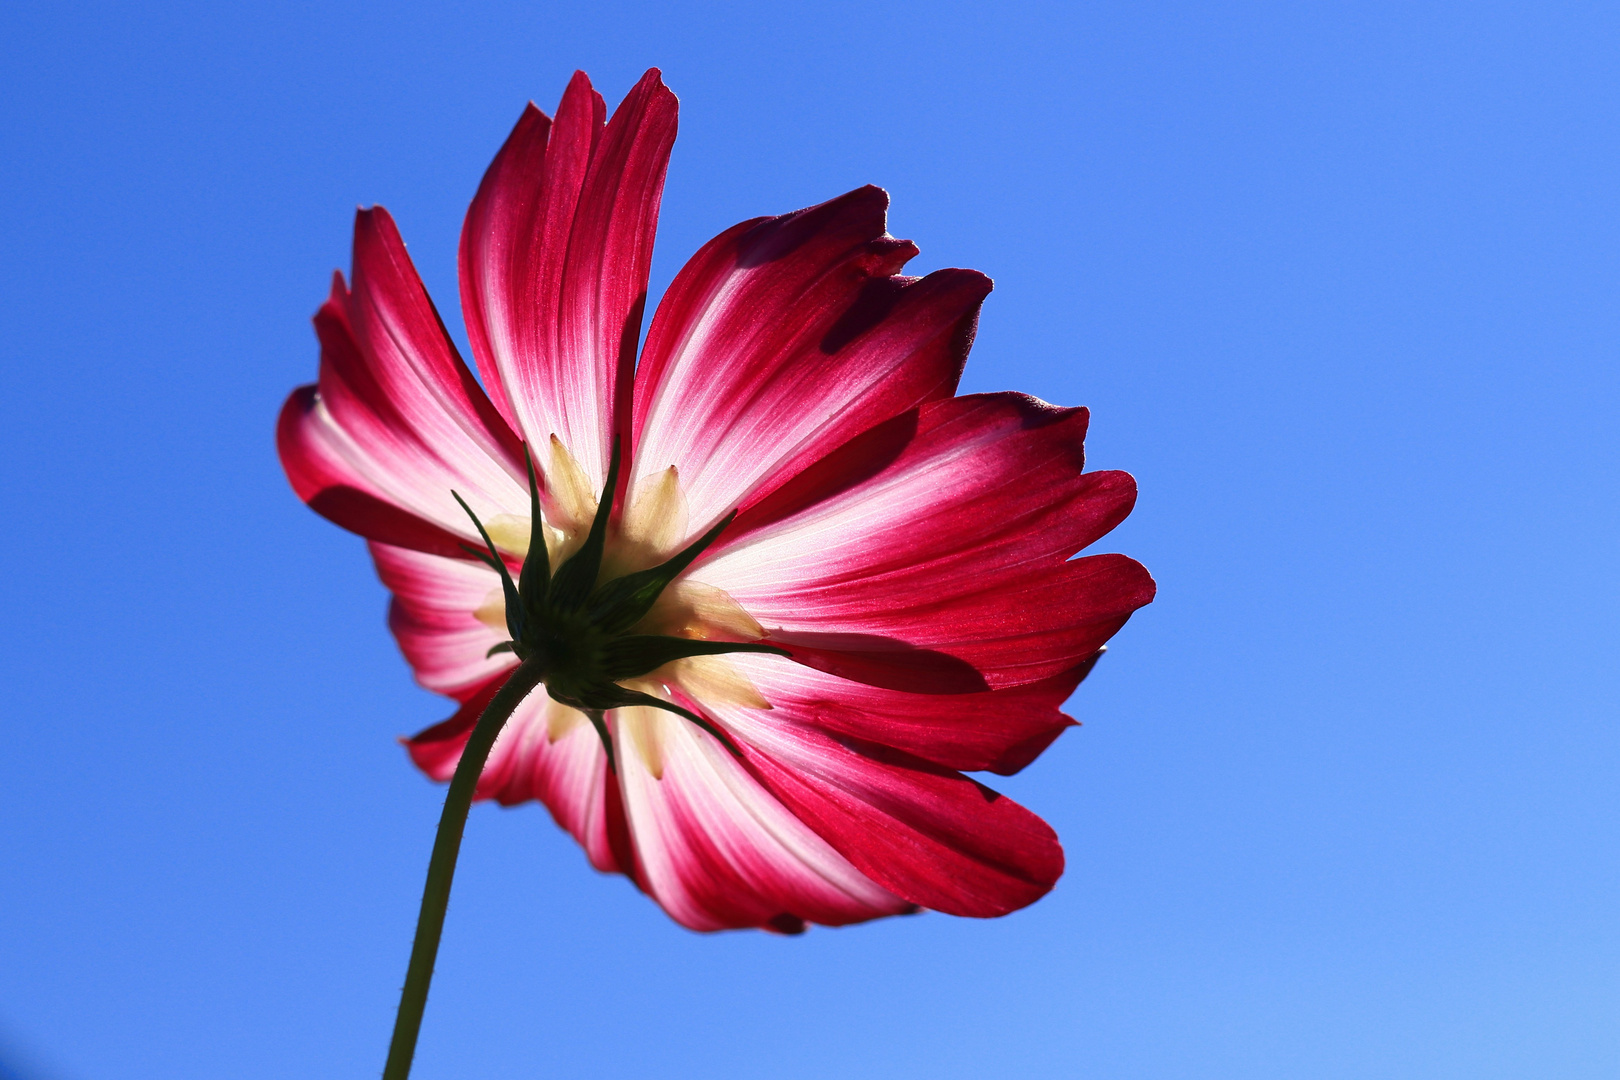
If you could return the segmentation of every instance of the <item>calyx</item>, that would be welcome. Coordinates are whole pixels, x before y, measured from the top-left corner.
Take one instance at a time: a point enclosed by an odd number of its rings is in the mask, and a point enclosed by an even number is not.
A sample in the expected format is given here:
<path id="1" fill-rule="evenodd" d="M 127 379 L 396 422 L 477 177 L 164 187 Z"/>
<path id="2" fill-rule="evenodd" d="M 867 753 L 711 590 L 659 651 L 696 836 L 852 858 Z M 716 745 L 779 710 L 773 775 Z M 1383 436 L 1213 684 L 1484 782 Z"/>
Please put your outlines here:
<path id="1" fill-rule="evenodd" d="M 489 649 L 489 655 L 511 651 L 520 661 L 539 660 L 548 694 L 553 700 L 584 712 L 602 740 L 610 769 L 615 767 L 614 747 L 603 716 L 608 709 L 639 705 L 679 714 L 716 738 L 734 753 L 739 752 L 728 736 L 703 717 L 672 702 L 619 684 L 682 658 L 736 652 L 790 654 L 776 645 L 626 633 L 652 609 L 663 590 L 712 544 L 737 515 L 734 510 L 702 536 L 662 564 L 598 584 L 621 460 L 618 439 L 614 439 L 604 490 L 584 543 L 553 573 L 543 531 L 538 485 L 532 458 L 524 447 L 530 493 L 531 540 L 516 583 L 481 521 L 457 492 L 451 492 L 475 525 L 486 549 L 463 545 L 464 550 L 495 570 L 501 578 L 509 639 Z"/>

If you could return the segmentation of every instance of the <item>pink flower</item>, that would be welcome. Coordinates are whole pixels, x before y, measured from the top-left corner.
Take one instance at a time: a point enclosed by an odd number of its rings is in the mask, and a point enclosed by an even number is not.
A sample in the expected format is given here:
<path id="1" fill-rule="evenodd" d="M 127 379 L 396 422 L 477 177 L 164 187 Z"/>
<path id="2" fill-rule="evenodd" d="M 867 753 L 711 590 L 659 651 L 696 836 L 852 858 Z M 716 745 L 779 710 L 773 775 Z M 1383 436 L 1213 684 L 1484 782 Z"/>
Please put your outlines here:
<path id="1" fill-rule="evenodd" d="M 1063 851 L 1048 824 L 960 771 L 1017 772 L 1074 722 L 1059 710 L 1114 633 L 1155 591 L 1143 567 L 1120 554 L 1072 558 L 1128 515 L 1136 493 L 1129 474 L 1081 471 L 1087 413 L 1008 393 L 953 397 L 990 280 L 955 268 L 912 279 L 898 273 L 918 249 L 885 233 L 886 193 L 870 186 L 794 214 L 745 221 L 713 239 L 687 263 L 662 299 L 636 362 L 658 206 L 676 126 L 676 99 L 650 70 L 606 123 L 603 99 L 576 73 L 553 120 L 530 105 L 486 174 L 465 220 L 460 247 L 461 299 L 482 388 L 451 343 L 386 210 L 357 214 L 351 286 L 339 274 L 315 321 L 322 349 L 318 383 L 295 390 L 279 418 L 278 450 L 296 493 L 318 512 L 365 537 L 393 600 L 389 623 L 422 685 L 458 700 L 459 711 L 406 743 L 428 776 L 447 780 L 477 715 L 516 665 L 501 578 L 466 548 L 483 542 L 451 491 L 464 498 L 515 575 L 530 550 L 532 524 L 524 445 L 536 463 L 548 566 L 587 549 L 599 502 L 605 501 L 599 585 L 660 565 L 721 524 L 725 526 L 631 629 L 635 633 L 771 650 L 685 656 L 612 685 L 644 701 L 607 710 L 600 733 L 578 705 L 584 693 L 554 680 L 529 695 L 500 735 L 477 791 L 504 804 L 540 799 L 600 870 L 623 872 L 688 928 L 835 926 L 923 907 L 971 917 L 1006 914 L 1045 895 L 1063 871 Z M 617 435 L 623 460 L 603 501 Z"/>

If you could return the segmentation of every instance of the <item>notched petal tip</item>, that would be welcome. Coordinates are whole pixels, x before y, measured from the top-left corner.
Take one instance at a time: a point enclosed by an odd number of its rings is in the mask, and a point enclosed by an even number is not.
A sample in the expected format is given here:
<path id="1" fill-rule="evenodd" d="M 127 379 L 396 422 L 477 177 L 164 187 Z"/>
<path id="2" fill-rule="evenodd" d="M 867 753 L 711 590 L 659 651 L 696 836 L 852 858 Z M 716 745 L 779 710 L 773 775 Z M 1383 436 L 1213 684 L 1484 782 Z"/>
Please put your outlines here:
<path id="1" fill-rule="evenodd" d="M 1063 715 L 1063 722 L 1020 743 L 1008 748 L 987 767 L 987 771 L 1002 776 L 1012 776 L 1021 771 L 1036 760 L 1067 728 L 1079 726 L 1072 718 Z"/>
<path id="2" fill-rule="evenodd" d="M 654 67 L 649 67 L 626 96 L 624 101 L 629 101 L 634 95 L 643 94 L 651 101 L 667 102 L 671 106 L 678 104 L 678 99 L 663 81 L 661 69 Z"/>
<path id="3" fill-rule="evenodd" d="M 357 207 L 354 227 L 355 259 L 359 263 L 359 251 L 362 243 L 370 244 L 378 242 L 403 244 L 397 224 L 388 210 L 382 204 L 373 204 L 368 207 Z"/>
<path id="4" fill-rule="evenodd" d="M 869 183 L 856 188 L 832 201 L 835 202 L 843 200 L 860 201 L 869 201 L 875 204 L 880 210 L 885 211 L 889 208 L 891 200 L 888 191 L 879 185 Z"/>

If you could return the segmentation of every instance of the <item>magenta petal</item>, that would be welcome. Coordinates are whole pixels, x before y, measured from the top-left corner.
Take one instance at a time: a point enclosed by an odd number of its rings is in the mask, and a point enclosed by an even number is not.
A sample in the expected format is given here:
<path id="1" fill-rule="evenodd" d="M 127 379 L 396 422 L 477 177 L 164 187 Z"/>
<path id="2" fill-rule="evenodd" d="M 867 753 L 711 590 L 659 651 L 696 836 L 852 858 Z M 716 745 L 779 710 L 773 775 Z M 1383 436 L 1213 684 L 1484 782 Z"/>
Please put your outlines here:
<path id="1" fill-rule="evenodd" d="M 972 270 L 942 270 L 921 279 L 894 276 L 917 249 L 886 234 L 887 193 L 869 186 L 804 211 L 741 223 L 711 241 L 690 260 L 668 289 L 653 320 L 636 383 L 635 427 L 640 476 L 677 466 L 695 527 L 757 499 L 822 455 L 872 426 L 920 403 L 953 394 L 990 281 Z"/>
<path id="2" fill-rule="evenodd" d="M 458 552 L 458 538 L 435 523 L 420 518 L 390 501 L 387 482 L 373 483 L 372 470 L 354 461 L 357 448 L 320 410 L 316 385 L 296 388 L 284 405 L 277 424 L 277 452 L 295 493 L 321 515 L 355 533 L 392 544 L 444 554 Z"/>
<path id="3" fill-rule="evenodd" d="M 793 933 L 807 922 L 841 925 L 908 910 L 910 905 L 874 883 L 766 791 L 725 747 L 687 722 L 673 718 L 661 720 L 660 777 L 653 777 L 633 744 L 620 737 L 620 785 L 636 858 L 637 880 L 678 922 L 697 931 L 759 926 Z"/>
<path id="4" fill-rule="evenodd" d="M 1003 690 L 958 694 L 907 693 L 838 677 L 821 670 L 768 657 L 735 657 L 731 660 L 780 713 L 835 737 L 848 737 L 897 749 L 949 769 L 1012 774 L 1023 768 L 1075 721 L 1060 709 L 1097 660 L 1096 654 L 1078 666 L 1051 678 Z"/>
<path id="5" fill-rule="evenodd" d="M 627 427 L 630 388 L 645 299 L 654 236 L 668 158 L 676 130 L 677 102 L 653 69 L 645 75 L 603 127 L 604 105 L 583 73 L 575 73 L 553 123 L 531 104 L 488 170 L 465 220 L 460 249 L 462 299 L 474 356 L 502 410 L 532 444 L 542 445 L 555 433 L 597 484 L 604 477 L 613 427 Z"/>
<path id="6" fill-rule="evenodd" d="M 355 282 L 352 291 L 335 275 L 332 294 L 314 318 L 322 349 L 318 384 L 295 392 L 284 407 L 278 428 L 278 449 L 294 490 L 315 509 L 348 528 L 382 542 L 446 554 L 457 553 L 456 542 L 476 538 L 449 492 L 457 489 L 481 513 L 489 515 L 527 503 L 520 444 L 454 350 L 387 213 L 379 208 L 357 214 L 354 249 Z"/>
<path id="7" fill-rule="evenodd" d="M 968 693 L 1054 678 L 1089 659 L 1136 609 L 1152 599 L 1153 581 L 1138 564 L 1120 555 L 1067 559 L 1122 521 L 1135 501 L 1135 482 L 1124 472 L 1082 472 L 1085 410 L 1059 410 L 1016 394 L 992 394 L 930 403 L 881 425 L 822 459 L 737 520 L 718 554 L 699 564 L 694 576 L 726 590 L 802 663 L 859 682 L 917 693 Z"/>
<path id="8" fill-rule="evenodd" d="M 380 578 L 393 594 L 389 612 L 389 626 L 420 684 L 426 688 L 461 700 L 515 665 L 510 653 L 487 656 L 491 647 L 506 639 L 506 635 L 478 620 L 473 614 L 500 587 L 497 575 L 483 564 L 463 559 L 452 559 L 372 542 L 369 546 Z"/>
<path id="9" fill-rule="evenodd" d="M 912 903 L 951 914 L 979 917 L 1002 915 L 1032 903 L 1050 890 L 1064 870 L 1063 852 L 1054 832 L 1045 822 L 1018 804 L 955 772 L 890 749 L 845 738 L 835 739 L 793 721 L 779 710 L 763 715 L 745 710 L 725 711 L 727 726 L 739 736 L 747 762 L 764 787 L 872 880 Z"/>

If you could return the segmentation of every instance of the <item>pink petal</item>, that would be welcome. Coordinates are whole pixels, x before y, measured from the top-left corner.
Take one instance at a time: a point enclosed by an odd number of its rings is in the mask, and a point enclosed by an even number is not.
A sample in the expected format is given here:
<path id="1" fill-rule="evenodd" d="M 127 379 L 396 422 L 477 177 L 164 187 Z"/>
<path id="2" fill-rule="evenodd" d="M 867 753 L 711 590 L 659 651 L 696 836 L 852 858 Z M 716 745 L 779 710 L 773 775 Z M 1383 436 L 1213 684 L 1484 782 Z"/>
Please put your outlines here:
<path id="1" fill-rule="evenodd" d="M 481 515 L 490 516 L 528 503 L 520 443 L 488 400 L 448 339 L 387 211 L 376 208 L 357 214 L 354 251 L 355 282 L 351 292 L 336 275 L 331 296 L 314 318 L 322 349 L 319 383 L 296 391 L 285 405 L 278 428 L 278 449 L 294 489 L 310 506 L 345 527 L 382 542 L 451 554 L 459 541 L 477 538 L 450 492 L 457 489 Z"/>
<path id="2" fill-rule="evenodd" d="M 942 270 L 922 279 L 893 276 L 918 249 L 885 233 L 886 192 L 869 186 L 805 211 L 744 222 L 711 241 L 684 266 L 657 308 L 636 382 L 635 425 L 639 476 L 677 466 L 695 530 L 762 496 L 805 466 L 855 435 L 913 406 L 954 392 L 990 281 L 972 270 Z"/>
<path id="3" fill-rule="evenodd" d="M 632 742 L 617 737 L 620 783 L 635 853 L 638 881 L 675 919 L 695 931 L 760 926 L 793 933 L 809 922 L 840 925 L 909 910 L 911 906 L 872 882 L 760 786 L 727 749 L 686 721 L 671 717 L 661 723 L 662 778 L 654 778 Z"/>
<path id="4" fill-rule="evenodd" d="M 355 443 L 324 414 L 315 384 L 296 388 L 284 405 L 277 424 L 277 446 L 282 465 L 296 494 L 320 514 L 350 531 L 402 546 L 448 554 L 457 551 L 458 538 L 439 525 L 426 521 L 390 501 L 386 483 L 372 484 L 369 474 L 379 471 L 371 459 L 363 457 Z"/>
<path id="5" fill-rule="evenodd" d="M 929 403 L 847 443 L 740 516 L 721 543 L 727 546 L 694 568 L 693 577 L 727 591 L 802 663 L 860 682 L 917 693 L 969 693 L 1056 678 L 1090 658 L 1153 593 L 1153 581 L 1137 563 L 1120 555 L 1067 559 L 1122 521 L 1135 501 L 1135 482 L 1124 472 L 1082 473 L 1085 410 L 1059 410 L 1018 394 L 991 394 Z"/>
<path id="6" fill-rule="evenodd" d="M 1154 583 L 1141 566 L 1123 555 L 1098 555 L 1063 564 L 1047 573 L 1032 572 L 1021 580 L 987 585 L 982 592 L 930 599 L 922 588 L 890 593 L 893 610 L 874 609 L 862 616 L 836 611 L 792 620 L 786 613 L 759 616 L 770 630 L 772 639 L 788 648 L 798 662 L 858 681 L 916 693 L 955 694 L 1011 687 L 1056 676 L 1097 652 L 1125 623 L 1133 611 L 1152 600 Z M 857 633 L 797 629 L 825 625 L 862 626 Z"/>
<path id="7" fill-rule="evenodd" d="M 796 721 L 780 708 L 767 713 L 723 706 L 718 711 L 737 738 L 752 772 L 769 792 L 873 881 L 914 904 L 955 915 L 992 918 L 1028 905 L 1049 891 L 1063 872 L 1064 858 L 1057 836 L 1045 822 L 1021 806 L 962 775 L 896 751 L 844 737 L 837 740 Z"/>
<path id="8" fill-rule="evenodd" d="M 514 665 L 511 654 L 487 655 L 490 648 L 508 637 L 477 619 L 473 614 L 500 585 L 498 576 L 483 564 L 461 559 L 452 559 L 372 542 L 369 546 L 381 580 L 393 593 L 388 622 L 419 683 L 425 688 L 463 700 Z"/>
<path id="9" fill-rule="evenodd" d="M 506 415 L 532 445 L 542 446 L 555 433 L 596 484 L 604 479 L 614 425 L 627 429 L 630 383 L 641 326 L 653 241 L 668 158 L 676 132 L 677 102 L 653 69 L 631 90 L 604 128 L 605 106 L 583 73 L 575 73 L 553 123 L 531 104 L 487 172 L 466 217 L 460 247 L 462 300 L 472 349 L 482 375 Z"/>
<path id="10" fill-rule="evenodd" d="M 848 737 L 897 749 L 952 770 L 991 771 L 1008 776 L 1026 766 L 1075 721 L 1059 710 L 1093 666 L 1098 655 L 1055 677 L 1002 690 L 955 695 L 907 693 L 844 679 L 823 671 L 768 656 L 739 656 L 730 658 L 777 711 L 835 737 Z"/>
<path id="11" fill-rule="evenodd" d="M 552 742 L 545 715 L 549 700 L 542 686 L 521 703 L 499 735 L 479 781 L 474 798 L 512 805 L 536 798 L 547 806 L 556 822 L 575 837 L 597 869 L 607 872 L 625 872 L 628 846 L 616 783 L 612 782 L 598 735 L 588 723 L 577 725 Z M 474 723 L 505 678 L 504 672 L 470 695 L 455 715 L 404 742 L 414 762 L 434 780 L 449 781 Z"/>

